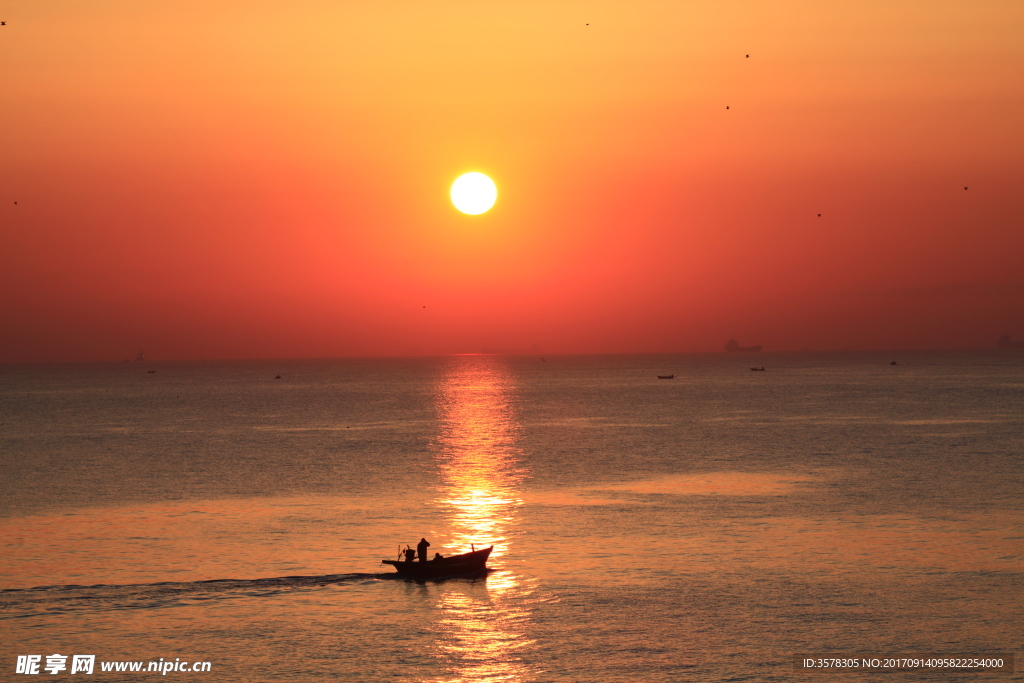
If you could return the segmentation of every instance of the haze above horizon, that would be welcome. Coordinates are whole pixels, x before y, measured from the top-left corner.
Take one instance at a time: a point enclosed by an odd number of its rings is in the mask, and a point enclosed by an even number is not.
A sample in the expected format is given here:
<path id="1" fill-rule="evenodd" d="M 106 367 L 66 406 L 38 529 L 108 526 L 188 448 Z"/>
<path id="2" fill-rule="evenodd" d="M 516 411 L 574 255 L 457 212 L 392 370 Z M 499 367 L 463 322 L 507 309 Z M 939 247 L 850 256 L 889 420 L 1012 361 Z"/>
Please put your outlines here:
<path id="1" fill-rule="evenodd" d="M 228 0 L 149 5 L 121 0 L 35 2 L 16 0 L 5 5 L 0 47 L 5 73 L 0 122 L 5 133 L 0 166 L 0 306 L 0 361 L 123 360 L 143 346 L 155 357 L 178 359 L 427 355 L 540 346 L 547 353 L 719 351 L 730 336 L 768 351 L 801 349 L 992 348 L 1001 334 L 1024 340 L 1024 191 L 1023 5 L 1015 0 L 812 2 L 524 2 L 482 5 L 461 0 L 433 3 L 302 0 L 286 5 Z M 488 212 L 469 216 L 454 209 L 448 191 L 456 177 L 475 170 L 493 179 L 501 199 Z"/>

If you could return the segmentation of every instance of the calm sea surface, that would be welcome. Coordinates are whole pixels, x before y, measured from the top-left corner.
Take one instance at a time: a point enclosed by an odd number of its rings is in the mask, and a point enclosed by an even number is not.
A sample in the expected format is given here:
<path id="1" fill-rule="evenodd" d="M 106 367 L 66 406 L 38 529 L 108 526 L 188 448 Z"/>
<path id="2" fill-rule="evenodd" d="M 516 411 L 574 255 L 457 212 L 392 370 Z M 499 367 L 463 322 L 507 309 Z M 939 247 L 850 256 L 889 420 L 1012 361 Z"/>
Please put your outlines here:
<path id="1" fill-rule="evenodd" d="M 429 359 L 0 365 L 0 547 L 0 680 L 34 680 L 15 673 L 18 655 L 96 654 L 95 677 L 147 681 L 158 675 L 100 672 L 101 661 L 209 661 L 210 673 L 169 672 L 166 680 L 237 681 L 608 682 L 693 681 L 1024 680 L 1024 674 L 927 671 L 883 674 L 793 672 L 793 653 L 908 654 L 1016 653 L 1020 673 L 1024 636 L 1024 353 L 918 353 L 888 354 L 740 354 L 549 357 L 462 356 Z M 424 536 L 443 554 L 495 544 L 487 579 L 419 583 L 396 580 L 381 562 Z"/>

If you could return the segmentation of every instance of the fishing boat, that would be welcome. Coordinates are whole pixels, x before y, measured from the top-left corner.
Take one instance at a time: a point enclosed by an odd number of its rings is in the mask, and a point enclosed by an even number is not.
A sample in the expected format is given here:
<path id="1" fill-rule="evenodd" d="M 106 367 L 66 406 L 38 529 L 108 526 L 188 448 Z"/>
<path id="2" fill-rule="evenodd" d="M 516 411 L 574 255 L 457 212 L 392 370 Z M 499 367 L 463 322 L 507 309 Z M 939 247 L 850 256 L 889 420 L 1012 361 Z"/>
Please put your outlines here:
<path id="1" fill-rule="evenodd" d="M 674 379 L 676 375 L 672 374 L 669 374 L 671 375 L 658 375 L 657 378 L 660 379 Z"/>
<path id="2" fill-rule="evenodd" d="M 484 576 L 489 570 L 486 566 L 486 562 L 493 548 L 491 546 L 486 548 L 458 555 L 433 559 L 425 562 L 396 560 L 382 560 L 382 563 L 394 566 L 400 576 L 419 580 L 475 576 Z"/>
<path id="3" fill-rule="evenodd" d="M 751 367 L 750 370 L 753 371 L 765 371 L 765 367 L 763 366 L 759 366 L 761 367 Z"/>

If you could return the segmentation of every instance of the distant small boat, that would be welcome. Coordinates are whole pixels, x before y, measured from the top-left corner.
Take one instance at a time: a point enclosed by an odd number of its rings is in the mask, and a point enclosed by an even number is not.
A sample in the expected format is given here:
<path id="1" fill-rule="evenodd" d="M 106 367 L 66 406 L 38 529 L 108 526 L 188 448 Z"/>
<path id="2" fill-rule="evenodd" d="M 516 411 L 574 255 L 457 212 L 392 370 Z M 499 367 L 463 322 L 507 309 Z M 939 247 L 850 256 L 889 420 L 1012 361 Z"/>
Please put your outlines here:
<path id="1" fill-rule="evenodd" d="M 150 374 L 154 374 L 158 371 L 154 370 L 148 370 L 147 373 Z"/>
<path id="2" fill-rule="evenodd" d="M 889 364 L 892 366 L 898 365 L 898 363 L 894 360 Z"/>
<path id="3" fill-rule="evenodd" d="M 481 550 L 422 562 L 417 561 L 383 560 L 382 563 L 394 566 L 400 576 L 419 580 L 485 575 L 489 570 L 485 565 L 494 545 Z"/>
<path id="4" fill-rule="evenodd" d="M 760 352 L 764 346 L 758 345 L 746 347 L 740 346 L 737 340 L 731 337 L 724 348 L 728 352 Z"/>
<path id="5" fill-rule="evenodd" d="M 751 367 L 750 370 L 753 371 L 765 371 L 765 367 L 763 366 L 759 366 L 761 367 Z"/>
<path id="6" fill-rule="evenodd" d="M 1000 338 L 996 344 L 997 348 L 1006 349 L 1024 349 L 1024 341 L 1018 340 L 1013 340 L 1010 335 L 1004 334 Z"/>
<path id="7" fill-rule="evenodd" d="M 276 374 L 275 379 L 281 379 L 282 377 L 281 375 L 277 375 Z"/>
<path id="8" fill-rule="evenodd" d="M 658 375 L 657 378 L 660 379 L 674 379 L 676 375 L 672 374 L 669 374 L 671 375 Z"/>

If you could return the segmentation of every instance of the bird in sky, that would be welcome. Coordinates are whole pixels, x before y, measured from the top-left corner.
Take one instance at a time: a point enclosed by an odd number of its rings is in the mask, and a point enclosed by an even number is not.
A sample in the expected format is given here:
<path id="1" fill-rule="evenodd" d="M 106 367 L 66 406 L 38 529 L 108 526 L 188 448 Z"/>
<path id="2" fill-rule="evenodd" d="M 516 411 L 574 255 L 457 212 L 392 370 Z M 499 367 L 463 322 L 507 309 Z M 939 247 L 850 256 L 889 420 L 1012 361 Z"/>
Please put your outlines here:
<path id="1" fill-rule="evenodd" d="M 746 53 L 745 58 L 749 58 L 750 56 L 751 55 L 747 54 Z"/>
<path id="2" fill-rule="evenodd" d="M 817 217 L 821 217 L 823 215 L 819 213 L 818 212 Z"/>
<path id="3" fill-rule="evenodd" d="M 727 111 L 729 109 L 731 108 L 728 106 L 726 106 Z"/>
<path id="4" fill-rule="evenodd" d="M 968 190 L 968 187 L 970 186 L 964 186 L 964 190 Z"/>
<path id="5" fill-rule="evenodd" d="M 6 21 L 0 21 L 0 26 L 4 26 L 6 25 Z"/>

